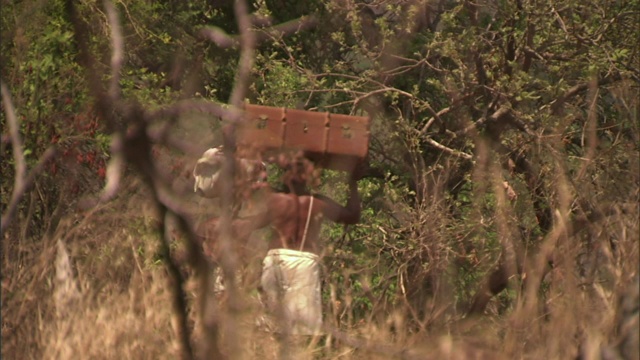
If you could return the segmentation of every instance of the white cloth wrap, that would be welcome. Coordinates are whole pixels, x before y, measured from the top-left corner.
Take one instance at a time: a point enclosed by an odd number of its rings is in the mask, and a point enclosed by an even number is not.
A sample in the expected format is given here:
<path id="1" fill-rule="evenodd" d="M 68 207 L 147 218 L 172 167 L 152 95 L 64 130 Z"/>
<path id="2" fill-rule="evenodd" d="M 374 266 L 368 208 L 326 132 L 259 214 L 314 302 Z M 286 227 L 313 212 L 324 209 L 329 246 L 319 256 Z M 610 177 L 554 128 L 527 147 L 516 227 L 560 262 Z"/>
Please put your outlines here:
<path id="1" fill-rule="evenodd" d="M 193 175 L 195 179 L 194 184 L 194 192 L 198 193 L 204 197 L 213 198 L 220 196 L 221 189 L 216 189 L 217 183 L 220 177 L 222 165 L 225 160 L 223 151 L 219 148 L 213 148 L 206 151 L 197 162 L 193 171 Z M 238 169 L 246 178 L 256 182 L 264 182 L 268 179 L 266 173 L 267 168 L 265 163 L 255 160 L 243 159 L 239 159 L 238 165 Z"/>
<path id="2" fill-rule="evenodd" d="M 205 197 L 215 197 L 220 194 L 216 193 L 214 188 L 219 177 L 220 171 L 219 169 L 221 162 L 225 159 L 221 149 L 213 148 L 206 151 L 198 161 L 193 170 L 193 175 L 195 179 L 194 186 L 194 192 L 198 192 L 200 189 L 200 194 Z"/>
<path id="3" fill-rule="evenodd" d="M 280 314 L 278 327 L 283 328 L 289 333 L 295 335 L 315 335 L 320 334 L 322 326 L 322 315 L 320 269 L 319 257 L 312 253 L 286 249 L 271 249 L 263 261 L 263 271 L 261 279 L 261 285 L 268 309 L 276 315 Z"/>
<path id="4" fill-rule="evenodd" d="M 194 192 L 201 191 L 202 196 L 207 197 L 213 197 L 217 194 L 213 190 L 218 178 L 219 174 L 218 172 L 212 176 L 207 176 L 195 175 Z"/>

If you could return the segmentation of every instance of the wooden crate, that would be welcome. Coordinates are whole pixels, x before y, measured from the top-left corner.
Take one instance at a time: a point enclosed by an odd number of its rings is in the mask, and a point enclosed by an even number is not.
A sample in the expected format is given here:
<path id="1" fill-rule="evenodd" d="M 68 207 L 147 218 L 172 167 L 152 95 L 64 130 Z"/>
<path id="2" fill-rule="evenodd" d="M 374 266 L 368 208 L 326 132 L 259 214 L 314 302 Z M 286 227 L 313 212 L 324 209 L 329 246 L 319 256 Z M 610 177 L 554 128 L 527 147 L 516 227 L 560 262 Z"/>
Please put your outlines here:
<path id="1" fill-rule="evenodd" d="M 326 153 L 329 113 L 314 112 L 301 110 L 288 109 L 286 115 L 286 123 L 284 141 L 284 148 L 287 150 L 301 150 L 310 156 L 317 156 Z"/>
<path id="2" fill-rule="evenodd" d="M 243 156 L 264 158 L 266 154 L 273 154 L 283 151 L 302 151 L 306 157 L 313 161 L 319 166 L 330 169 L 350 171 L 359 163 L 365 161 L 368 153 L 370 134 L 369 128 L 370 122 L 368 117 L 342 115 L 293 109 L 280 108 L 246 104 L 245 109 L 245 120 L 238 130 L 238 149 Z"/>
<path id="3" fill-rule="evenodd" d="M 260 152 L 277 150 L 282 148 L 284 139 L 286 108 L 281 108 L 246 104 L 245 109 L 245 120 L 238 129 L 237 139 L 239 147 L 247 149 L 248 148 Z"/>
<path id="4" fill-rule="evenodd" d="M 365 160 L 368 154 L 370 134 L 369 128 L 370 122 L 368 117 L 354 116 L 350 116 L 338 114 L 330 114 L 326 152 L 322 160 L 319 165 L 325 168 L 336 170 L 348 171 L 352 171 L 357 165 Z"/>
<path id="5" fill-rule="evenodd" d="M 369 117 L 351 116 L 336 114 L 330 114 L 329 128 L 326 154 L 337 155 L 350 156 L 362 159 L 366 157 L 368 153 L 370 133 L 369 130 Z"/>

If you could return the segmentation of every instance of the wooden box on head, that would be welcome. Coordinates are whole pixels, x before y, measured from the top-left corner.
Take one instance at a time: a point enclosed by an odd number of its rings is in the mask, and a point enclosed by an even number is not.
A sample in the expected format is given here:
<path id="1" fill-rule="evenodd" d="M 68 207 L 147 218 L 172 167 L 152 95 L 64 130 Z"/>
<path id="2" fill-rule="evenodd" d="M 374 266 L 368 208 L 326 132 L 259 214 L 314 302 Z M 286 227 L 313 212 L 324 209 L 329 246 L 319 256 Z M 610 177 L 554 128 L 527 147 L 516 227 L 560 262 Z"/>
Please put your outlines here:
<path id="1" fill-rule="evenodd" d="M 344 115 L 340 114 L 330 114 L 327 141 L 327 146 L 324 157 L 320 165 L 325 168 L 350 172 L 359 164 L 366 161 L 369 147 L 370 131 L 370 120 L 368 117 Z"/>
<path id="2" fill-rule="evenodd" d="M 238 156 L 246 158 L 265 160 L 269 154 L 273 154 L 281 150 L 283 147 L 285 128 L 285 119 L 286 109 L 283 107 L 274 107 L 246 104 L 245 107 L 245 117 L 237 132 Z"/>
<path id="3" fill-rule="evenodd" d="M 354 116 L 281 108 L 246 104 L 245 109 L 245 122 L 239 127 L 238 136 L 238 151 L 240 156 L 265 160 L 277 153 L 302 151 L 303 155 L 321 168 L 350 172 L 367 159 L 370 137 L 370 118 L 361 116 Z"/>
<path id="4" fill-rule="evenodd" d="M 285 121 L 286 125 L 285 130 L 284 146 L 285 150 L 302 151 L 304 156 L 315 163 L 320 162 L 326 154 L 328 130 L 329 113 L 325 112 L 314 112 L 302 110 L 287 109 Z"/>

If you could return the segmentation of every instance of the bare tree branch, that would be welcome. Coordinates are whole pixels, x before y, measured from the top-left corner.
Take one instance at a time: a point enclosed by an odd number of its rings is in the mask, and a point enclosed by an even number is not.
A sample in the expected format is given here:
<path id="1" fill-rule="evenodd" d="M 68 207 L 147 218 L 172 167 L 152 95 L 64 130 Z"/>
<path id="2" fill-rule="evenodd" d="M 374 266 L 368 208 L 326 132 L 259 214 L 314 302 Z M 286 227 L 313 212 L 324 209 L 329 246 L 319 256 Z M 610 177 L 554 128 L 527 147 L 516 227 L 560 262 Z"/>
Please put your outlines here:
<path id="1" fill-rule="evenodd" d="M 277 25 L 270 28 L 266 28 L 265 32 L 280 34 L 281 36 L 285 36 L 297 33 L 297 32 L 309 30 L 313 28 L 317 25 L 317 19 L 313 16 L 303 16 L 303 17 L 283 23 Z M 259 34 L 257 38 L 257 42 L 261 42 L 269 38 L 268 37 L 267 34 Z"/>
<path id="2" fill-rule="evenodd" d="M 239 44 L 239 40 L 235 37 L 228 35 L 225 31 L 218 27 L 204 27 L 200 32 L 203 37 L 209 40 L 214 43 L 221 48 L 228 48 L 235 47 Z"/>
<path id="3" fill-rule="evenodd" d="M 151 156 L 151 141 L 147 134 L 147 123 L 143 121 L 142 109 L 134 108 L 128 114 L 128 120 L 134 124 L 124 138 L 123 147 L 123 154 L 125 159 L 134 166 L 145 183 L 152 191 L 153 200 L 159 208 L 161 214 L 166 215 L 171 204 L 163 194 L 169 192 L 163 184 Z M 173 285 L 175 315 L 178 322 L 178 334 L 183 358 L 194 359 L 194 353 L 191 341 L 191 333 L 187 319 L 188 312 L 183 288 L 184 280 L 178 270 L 173 258 L 167 257 L 167 266 L 174 280 Z M 199 252 L 195 235 L 182 215 L 178 215 L 177 219 L 183 231 L 187 236 L 187 245 L 190 262 L 198 272 L 206 269 L 204 257 Z M 161 241 L 166 242 L 164 236 Z M 176 212 L 171 211 L 174 215 Z"/>
<path id="4" fill-rule="evenodd" d="M 488 122 L 499 122 L 506 121 L 513 116 L 513 110 L 507 106 L 503 106 L 490 115 L 489 116 L 485 116 L 463 129 L 456 132 L 457 136 L 465 135 L 475 130 L 481 126 Z"/>
<path id="5" fill-rule="evenodd" d="M 3 236 L 17 209 L 19 203 L 22 199 L 24 195 L 33 184 L 36 178 L 42 171 L 46 163 L 50 161 L 55 155 L 57 151 L 56 147 L 52 147 L 48 148 L 31 171 L 27 175 L 27 166 L 24 156 L 22 142 L 19 130 L 19 124 L 8 88 L 3 81 L 0 86 L 1 88 L 2 99 L 8 123 L 15 164 L 15 174 L 14 185 L 10 201 L 5 212 L 2 216 L 0 226 L 0 236 Z"/>
<path id="6" fill-rule="evenodd" d="M 179 326 L 177 330 L 183 352 L 183 358 L 188 359 L 194 359 L 194 355 L 191 344 L 191 337 L 188 325 L 187 312 L 187 297 L 183 288 L 184 280 L 178 266 L 172 258 L 170 252 L 170 246 L 171 240 L 169 227 L 166 219 L 171 215 L 167 208 L 158 203 L 161 216 L 161 220 L 158 229 L 161 235 L 161 253 L 166 263 L 167 268 L 172 279 L 173 285 L 173 298 L 174 312 L 178 319 Z"/>
<path id="7" fill-rule="evenodd" d="M 246 1 L 242 0 L 238 0 L 235 4 L 235 13 L 238 23 L 240 34 L 240 39 L 241 51 L 238 71 L 236 75 L 235 83 L 230 98 L 230 104 L 236 108 L 240 108 L 249 85 L 249 78 L 251 70 L 253 66 L 256 41 L 255 33 L 251 29 L 251 20 L 248 14 L 248 7 Z"/>
<path id="8" fill-rule="evenodd" d="M 86 23 L 79 15 L 77 11 L 76 5 L 72 0 L 67 0 L 65 4 L 68 15 L 73 28 L 74 39 L 79 51 L 79 63 L 84 69 L 88 84 L 90 94 L 94 96 L 95 108 L 100 118 L 102 118 L 107 128 L 111 132 L 116 131 L 119 127 L 113 116 L 114 107 L 112 103 L 112 99 L 106 93 L 101 79 L 101 75 L 95 64 L 95 60 L 89 48 L 89 36 L 90 32 Z"/>
<path id="9" fill-rule="evenodd" d="M 444 108 L 437 112 L 433 112 L 435 111 L 429 106 L 428 110 L 432 113 L 433 117 L 432 117 L 425 123 L 424 127 L 420 130 L 419 135 L 423 135 L 436 120 L 443 126 L 444 122 L 440 117 L 446 114 L 451 111 L 452 107 L 448 107 Z"/>
<path id="10" fill-rule="evenodd" d="M 226 160 L 223 165 L 221 174 L 223 187 L 221 224 L 220 235 L 221 265 L 225 282 L 225 289 L 229 297 L 226 313 L 231 317 L 224 322 L 225 332 L 228 337 L 229 356 L 233 358 L 238 357 L 240 353 L 236 316 L 239 310 L 241 300 L 238 293 L 235 276 L 238 262 L 237 256 L 231 247 L 231 230 L 230 226 L 233 215 L 235 196 L 234 188 L 235 170 L 235 134 L 239 119 L 228 119 L 230 124 L 224 129 L 223 138 L 225 148 L 229 150 L 224 153 Z M 245 0 L 236 0 L 234 9 L 240 33 L 240 55 L 239 64 L 229 102 L 233 109 L 240 109 L 249 85 L 250 75 L 253 66 L 256 40 L 255 34 L 251 29 L 251 19 L 248 12 L 248 7 Z M 217 330 L 219 317 L 213 311 L 215 304 L 212 298 L 212 294 L 203 293 L 202 321 L 205 325 L 206 339 L 203 343 L 205 347 L 203 353 L 206 358 L 218 358 L 220 350 L 218 346 L 219 334 Z"/>
<path id="11" fill-rule="evenodd" d="M 11 201 L 5 212 L 2 216 L 0 227 L 0 236 L 2 236 L 6 230 L 14 215 L 18 204 L 24 195 L 33 185 L 36 179 L 44 169 L 45 165 L 54 158 L 58 151 L 57 147 L 49 147 L 41 157 L 38 162 L 31 170 L 26 178 L 22 181 L 22 187 L 18 189 L 14 188 Z"/>
<path id="12" fill-rule="evenodd" d="M 251 29 L 250 32 L 254 33 L 255 43 L 261 43 L 270 39 L 274 36 L 286 36 L 294 34 L 301 31 L 309 30 L 317 25 L 317 19 L 312 16 L 303 16 L 303 17 L 273 26 L 261 29 Z M 205 27 L 200 32 L 203 37 L 211 41 L 221 48 L 229 48 L 241 46 L 242 36 L 233 35 L 229 35 L 223 30 L 218 27 Z M 262 21 L 257 19 L 264 19 L 255 17 L 249 17 L 247 25 L 251 26 L 252 24 L 262 26 L 269 23 L 268 21 Z M 250 26 L 245 29 L 250 29 Z"/>
<path id="13" fill-rule="evenodd" d="M 425 141 L 426 141 L 431 145 L 445 152 L 450 154 L 464 159 L 469 160 L 473 159 L 473 156 L 469 154 L 447 147 L 437 142 L 431 138 L 426 136 Z"/>
<path id="14" fill-rule="evenodd" d="M 156 144 L 161 144 L 166 146 L 172 149 L 178 150 L 184 154 L 189 155 L 195 157 L 200 157 L 202 154 L 202 148 L 193 144 L 194 143 L 189 141 L 173 137 L 162 129 L 163 130 L 154 130 L 148 129 L 147 133 L 151 141 Z"/>
<path id="15" fill-rule="evenodd" d="M 561 113 L 565 103 L 567 100 L 588 89 L 591 83 L 592 82 L 584 82 L 574 86 L 568 90 L 563 94 L 549 103 L 552 113 L 557 115 Z M 622 78 L 617 74 L 605 77 L 597 81 L 595 86 L 599 87 L 619 80 Z"/>
<path id="16" fill-rule="evenodd" d="M 8 123 L 15 164 L 16 175 L 14 181 L 14 189 L 20 188 L 24 180 L 26 173 L 26 165 L 24 157 L 21 137 L 19 131 L 19 124 L 11 98 L 9 91 L 4 81 L 1 86 L 3 105 L 4 105 Z"/>
<path id="17" fill-rule="evenodd" d="M 117 194 L 124 169 L 124 158 L 122 153 L 123 147 L 123 140 L 121 134 L 117 133 L 112 135 L 111 144 L 111 158 L 108 163 L 106 171 L 106 184 L 100 197 L 100 201 L 105 202 L 110 200 Z"/>
<path id="18" fill-rule="evenodd" d="M 133 165 L 145 183 L 152 191 L 154 201 L 164 215 L 169 207 L 161 199 L 162 186 L 151 156 L 151 142 L 147 130 L 149 117 L 139 105 L 135 104 L 125 106 L 120 102 L 119 75 L 122 59 L 122 40 L 116 20 L 115 11 L 106 4 L 112 29 L 112 37 L 113 50 L 111 68 L 113 74 L 110 91 L 106 93 L 99 76 L 95 71 L 95 60 L 89 50 L 87 26 L 78 15 L 74 2 L 66 1 L 67 9 L 73 26 L 75 39 L 80 51 L 81 63 L 85 68 L 89 83 L 89 90 L 95 99 L 98 116 L 102 119 L 115 138 L 112 147 L 112 157 L 108 182 L 101 199 L 106 200 L 115 195 L 125 162 Z M 186 300 L 183 288 L 184 281 L 177 270 L 177 265 L 169 258 L 167 264 L 169 270 L 172 275 L 175 313 L 178 325 L 178 334 L 183 358 L 191 359 L 195 356 L 191 342 L 191 332 L 188 325 Z M 187 236 L 190 263 L 200 272 L 205 261 L 197 246 L 195 236 L 183 216 L 178 216 L 178 220 Z M 126 135 L 115 114 L 119 114 L 125 124 L 129 125 Z M 166 239 L 161 239 L 164 245 Z"/>
<path id="19" fill-rule="evenodd" d="M 124 44 L 118 17 L 114 6 L 111 1 L 105 0 L 104 5 L 107 13 L 111 31 L 112 50 L 111 67 L 112 75 L 109 90 L 109 95 L 113 103 L 120 95 L 120 74 L 124 56 L 123 54 Z"/>

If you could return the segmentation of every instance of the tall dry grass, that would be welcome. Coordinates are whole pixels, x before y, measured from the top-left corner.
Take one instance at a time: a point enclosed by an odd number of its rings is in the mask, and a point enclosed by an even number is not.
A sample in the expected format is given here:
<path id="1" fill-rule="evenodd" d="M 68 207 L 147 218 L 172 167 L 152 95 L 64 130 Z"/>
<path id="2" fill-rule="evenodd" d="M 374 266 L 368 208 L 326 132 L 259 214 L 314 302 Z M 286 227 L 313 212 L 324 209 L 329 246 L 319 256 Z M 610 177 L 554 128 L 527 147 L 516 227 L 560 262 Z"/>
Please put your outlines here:
<path id="1" fill-rule="evenodd" d="M 358 318 L 349 297 L 368 296 L 363 290 L 338 291 L 332 299 L 341 304 L 339 310 L 326 303 L 327 335 L 314 340 L 281 339 L 256 327 L 256 319 L 262 314 L 253 283 L 240 284 L 236 297 L 218 296 L 215 317 L 219 326 L 221 351 L 237 358 L 385 359 L 390 358 L 423 359 L 571 359 L 632 358 L 637 357 L 639 216 L 637 206 L 617 206 L 602 219 L 582 224 L 567 214 L 572 198 L 567 179 L 558 175 L 555 185 L 558 206 L 552 231 L 543 238 L 537 248 L 526 249 L 519 259 L 508 285 L 509 299 L 493 297 L 482 316 L 466 316 L 466 304 L 457 300 L 456 259 L 450 235 L 451 221 L 439 216 L 438 207 L 426 205 L 406 214 L 408 222 L 416 222 L 413 235 L 430 267 L 419 270 L 388 268 L 389 272 L 403 271 L 409 278 L 400 278 L 409 290 L 425 282 L 430 284 L 421 296 L 399 291 L 393 301 L 375 303 L 375 315 Z M 15 240 L 7 236 L 3 260 L 2 323 L 2 357 L 33 359 L 39 358 L 64 359 L 78 358 L 173 359 L 181 356 L 178 340 L 171 282 L 158 252 L 159 240 L 153 211 L 147 211 L 145 194 L 133 185 L 121 197 L 89 213 L 70 213 L 64 217 L 54 238 Z M 499 222 L 500 247 L 518 251 L 517 223 L 512 216 L 513 208 L 502 186 L 502 179 L 487 175 L 486 191 L 498 194 L 493 221 Z M 203 340 L 198 305 L 199 285 L 188 269 L 184 268 L 189 308 L 189 323 L 194 348 L 199 349 Z M 328 282 L 324 289 L 343 289 L 349 284 Z M 481 263 L 488 270 L 497 259 L 486 256 Z M 181 239 L 175 237 L 174 256 L 179 257 Z M 547 253 L 553 254 L 553 269 L 547 270 Z M 417 255 L 407 254 L 407 261 L 416 261 Z M 477 283 L 471 282 L 467 291 L 472 292 Z M 350 316 L 333 316 L 339 312 Z"/>

